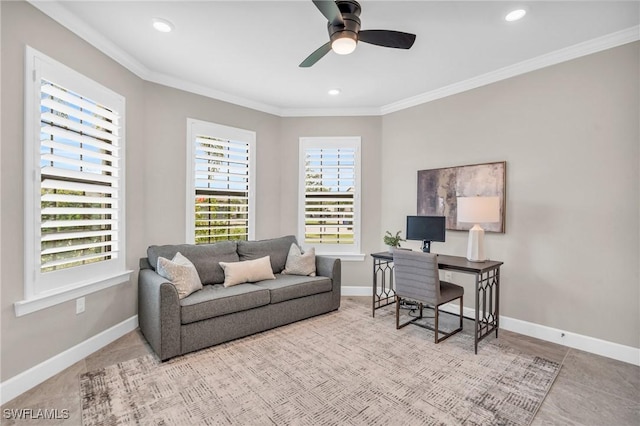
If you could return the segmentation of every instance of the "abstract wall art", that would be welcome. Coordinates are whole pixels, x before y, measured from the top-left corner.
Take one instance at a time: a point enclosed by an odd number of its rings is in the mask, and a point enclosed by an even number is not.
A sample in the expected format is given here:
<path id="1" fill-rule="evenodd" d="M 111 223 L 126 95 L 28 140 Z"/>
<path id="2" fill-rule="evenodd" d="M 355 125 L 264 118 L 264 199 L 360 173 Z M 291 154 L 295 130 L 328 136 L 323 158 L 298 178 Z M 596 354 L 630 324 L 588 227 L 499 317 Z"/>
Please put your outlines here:
<path id="1" fill-rule="evenodd" d="M 457 222 L 457 197 L 486 196 L 498 196 L 500 200 L 500 220 L 496 223 L 480 224 L 486 232 L 505 233 L 505 201 L 506 179 L 506 162 L 495 162 L 490 163 L 424 170 L 418 171 L 417 184 L 418 191 L 417 198 L 417 215 L 437 215 L 446 217 L 446 230 L 469 230 L 474 224 Z"/>

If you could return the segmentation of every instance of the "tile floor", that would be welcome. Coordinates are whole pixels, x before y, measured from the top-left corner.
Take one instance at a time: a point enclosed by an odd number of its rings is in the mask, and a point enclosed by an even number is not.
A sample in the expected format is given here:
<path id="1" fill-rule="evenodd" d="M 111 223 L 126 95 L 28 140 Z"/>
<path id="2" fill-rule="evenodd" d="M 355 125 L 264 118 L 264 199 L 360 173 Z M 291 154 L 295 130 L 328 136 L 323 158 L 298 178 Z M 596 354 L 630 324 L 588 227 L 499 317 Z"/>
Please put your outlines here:
<path id="1" fill-rule="evenodd" d="M 553 425 L 640 426 L 640 367 L 503 330 L 499 338 L 516 348 L 562 363 L 561 371 L 533 422 L 534 426 Z M 126 335 L 2 406 L 0 425 L 52 425 L 56 424 L 82 425 L 79 395 L 79 375 L 119 362 L 129 360 L 151 352 L 150 348 L 138 330 Z M 25 409 L 69 409 L 69 418 L 65 420 L 50 421 L 36 420 L 32 421 L 5 419 L 5 409 Z M 348 297 L 361 303 L 368 305 L 370 298 Z"/>

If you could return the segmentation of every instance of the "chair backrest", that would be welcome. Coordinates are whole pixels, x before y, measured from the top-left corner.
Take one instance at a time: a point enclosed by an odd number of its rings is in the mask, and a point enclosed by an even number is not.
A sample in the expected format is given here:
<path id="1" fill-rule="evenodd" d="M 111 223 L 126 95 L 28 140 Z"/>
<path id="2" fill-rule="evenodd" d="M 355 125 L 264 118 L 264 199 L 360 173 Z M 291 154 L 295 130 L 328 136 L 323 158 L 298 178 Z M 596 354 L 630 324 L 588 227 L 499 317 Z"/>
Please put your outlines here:
<path id="1" fill-rule="evenodd" d="M 433 305 L 439 304 L 440 296 L 440 285 L 437 255 L 429 253 L 411 251 L 409 250 L 394 250 L 393 255 L 394 259 L 395 289 L 397 295 L 403 298 L 411 299 Z"/>

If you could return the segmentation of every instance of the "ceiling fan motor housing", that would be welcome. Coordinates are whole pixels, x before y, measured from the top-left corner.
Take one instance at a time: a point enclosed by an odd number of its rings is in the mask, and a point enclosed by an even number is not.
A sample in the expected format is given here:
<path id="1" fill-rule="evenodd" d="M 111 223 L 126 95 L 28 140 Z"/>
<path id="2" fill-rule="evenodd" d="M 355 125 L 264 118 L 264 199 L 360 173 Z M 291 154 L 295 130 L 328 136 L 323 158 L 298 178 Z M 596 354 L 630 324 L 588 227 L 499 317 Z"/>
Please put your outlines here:
<path id="1" fill-rule="evenodd" d="M 336 3 L 341 13 L 344 23 L 344 25 L 328 23 L 328 30 L 331 42 L 341 38 L 350 38 L 357 42 L 358 40 L 358 33 L 360 30 L 361 22 L 359 17 L 361 10 L 360 4 L 356 1 L 352 0 L 338 0 Z"/>
<path id="2" fill-rule="evenodd" d="M 360 4 L 354 0 L 312 0 L 313 3 L 328 21 L 327 27 L 330 40 L 318 48 L 299 65 L 302 68 L 307 68 L 312 66 L 329 52 L 333 50 L 336 54 L 347 55 L 354 51 L 358 42 L 370 44 L 389 48 L 410 49 L 417 35 L 398 31 L 373 29 L 361 31 L 361 22 L 359 17 L 361 10 Z"/>

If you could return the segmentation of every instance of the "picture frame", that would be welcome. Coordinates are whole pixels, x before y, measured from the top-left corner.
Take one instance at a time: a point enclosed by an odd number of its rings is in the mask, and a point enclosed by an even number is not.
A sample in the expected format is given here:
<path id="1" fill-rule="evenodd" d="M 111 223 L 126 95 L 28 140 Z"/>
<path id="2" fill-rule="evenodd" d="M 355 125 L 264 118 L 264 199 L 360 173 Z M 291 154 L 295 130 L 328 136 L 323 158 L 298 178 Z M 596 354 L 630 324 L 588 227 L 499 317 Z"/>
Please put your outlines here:
<path id="1" fill-rule="evenodd" d="M 488 196 L 498 196 L 500 208 L 499 222 L 493 223 L 480 223 L 485 232 L 505 233 L 505 203 L 506 181 L 506 161 L 496 162 L 417 171 L 417 214 L 429 216 L 446 216 L 446 230 L 469 230 L 474 224 L 457 222 L 457 197 Z"/>

